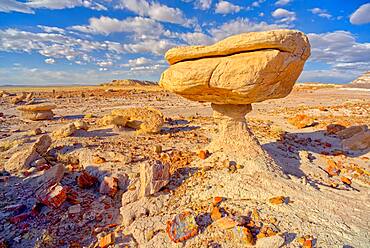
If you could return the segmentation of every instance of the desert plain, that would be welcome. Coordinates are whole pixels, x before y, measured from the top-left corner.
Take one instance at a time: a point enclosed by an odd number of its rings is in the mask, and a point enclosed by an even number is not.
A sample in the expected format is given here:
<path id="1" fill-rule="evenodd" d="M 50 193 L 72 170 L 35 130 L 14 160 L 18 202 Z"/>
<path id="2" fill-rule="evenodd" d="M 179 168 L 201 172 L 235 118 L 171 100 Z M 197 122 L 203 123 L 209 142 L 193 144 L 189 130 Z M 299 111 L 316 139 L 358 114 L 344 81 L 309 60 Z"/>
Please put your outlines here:
<path id="1" fill-rule="evenodd" d="M 190 101 L 154 85 L 126 87 L 100 86 L 25 88 L 0 88 L 3 93 L 0 102 L 0 247 L 249 247 L 370 247 L 370 164 L 369 139 L 361 141 L 362 135 L 350 142 L 363 142 L 352 146 L 344 142 L 360 132 L 365 133 L 370 123 L 370 94 L 368 90 L 325 84 L 296 84 L 291 94 L 284 98 L 252 104 L 252 111 L 247 114 L 247 123 L 264 149 L 284 173 L 284 180 L 292 189 L 284 190 L 277 180 L 266 181 L 256 176 L 244 175 L 242 171 L 248 169 L 242 164 L 236 164 L 215 153 L 208 152 L 207 147 L 212 135 L 217 135 L 217 126 L 213 119 L 210 104 Z M 101 118 L 115 110 L 149 106 L 163 113 L 163 125 L 156 133 L 140 133 L 132 127 L 102 124 Z M 20 167 L 10 174 L 6 169 L 13 155 L 26 150 L 45 134 L 52 138 L 37 163 L 28 168 Z M 143 164 L 168 164 L 169 174 L 163 187 L 151 189 L 150 196 L 138 197 L 137 193 L 143 180 Z M 22 118 L 17 108 L 28 101 L 53 104 L 54 118 L 34 121 Z M 40 202 L 40 187 L 52 180 L 65 194 L 55 202 Z M 195 229 L 179 240 L 170 237 L 171 224 L 181 212 L 185 217 L 176 224 Z M 28 99 L 13 101 L 23 92 L 32 93 Z M 74 129 L 68 133 L 57 132 L 74 122 Z M 62 172 L 53 170 L 56 166 L 63 167 Z M 242 232 L 245 226 L 250 233 Z"/>

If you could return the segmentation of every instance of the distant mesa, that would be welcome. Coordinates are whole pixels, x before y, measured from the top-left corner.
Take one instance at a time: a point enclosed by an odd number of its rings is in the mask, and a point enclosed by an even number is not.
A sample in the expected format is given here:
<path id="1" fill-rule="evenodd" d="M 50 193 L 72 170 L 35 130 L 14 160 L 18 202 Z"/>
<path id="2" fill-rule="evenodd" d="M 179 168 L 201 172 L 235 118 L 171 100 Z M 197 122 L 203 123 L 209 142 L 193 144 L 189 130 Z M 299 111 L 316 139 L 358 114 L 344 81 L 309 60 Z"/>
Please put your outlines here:
<path id="1" fill-rule="evenodd" d="M 126 79 L 122 79 L 124 80 L 112 80 L 111 82 L 107 83 L 100 84 L 103 86 L 120 86 L 118 87 L 127 86 L 144 86 L 157 85 L 157 82 L 150 81 L 144 80 Z"/>
<path id="2" fill-rule="evenodd" d="M 348 83 L 348 87 L 355 88 L 359 88 L 370 89 L 370 71 L 369 71 L 367 72 L 366 72 L 362 75 L 353 81 L 349 84 Z"/>

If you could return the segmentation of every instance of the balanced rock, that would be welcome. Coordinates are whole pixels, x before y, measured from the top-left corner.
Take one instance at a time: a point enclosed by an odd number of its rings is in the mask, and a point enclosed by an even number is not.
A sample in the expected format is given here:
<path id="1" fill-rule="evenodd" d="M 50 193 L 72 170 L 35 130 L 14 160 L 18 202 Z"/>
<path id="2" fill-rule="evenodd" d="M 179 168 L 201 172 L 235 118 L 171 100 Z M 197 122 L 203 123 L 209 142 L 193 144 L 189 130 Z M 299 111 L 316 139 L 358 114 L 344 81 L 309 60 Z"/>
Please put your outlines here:
<path id="1" fill-rule="evenodd" d="M 310 47 L 308 39 L 302 32 L 291 30 L 277 30 L 273 31 L 245 33 L 227 38 L 211 46 L 201 46 L 179 47 L 170 49 L 165 56 L 171 66 L 161 75 L 160 85 L 169 90 L 191 100 L 221 104 L 248 104 L 265 100 L 285 97 L 290 93 L 295 82 L 303 69 L 304 64 L 310 54 Z"/>
<path id="2" fill-rule="evenodd" d="M 33 120 L 33 121 L 44 120 L 52 119 L 54 116 L 54 112 L 53 114 L 52 109 L 56 108 L 56 106 L 52 104 L 42 103 L 43 104 L 24 105 L 17 107 L 17 110 L 20 111 L 22 119 Z"/>
<path id="3" fill-rule="evenodd" d="M 219 129 L 208 148 L 212 152 L 221 152 L 231 160 L 244 165 L 243 173 L 263 172 L 268 171 L 283 176 L 282 171 L 268 154 L 262 148 L 260 144 L 248 127 L 245 117 L 248 112 L 252 111 L 252 103 L 273 99 L 285 97 L 291 92 L 293 86 L 303 69 L 304 64 L 310 54 L 310 45 L 307 37 L 301 32 L 294 30 L 276 30 L 274 31 L 245 33 L 233 36 L 209 46 L 201 46 L 179 47 L 170 49 L 165 56 L 171 66 L 161 75 L 159 84 L 166 89 L 191 100 L 203 102 L 211 102 L 214 118 L 219 124 Z"/>

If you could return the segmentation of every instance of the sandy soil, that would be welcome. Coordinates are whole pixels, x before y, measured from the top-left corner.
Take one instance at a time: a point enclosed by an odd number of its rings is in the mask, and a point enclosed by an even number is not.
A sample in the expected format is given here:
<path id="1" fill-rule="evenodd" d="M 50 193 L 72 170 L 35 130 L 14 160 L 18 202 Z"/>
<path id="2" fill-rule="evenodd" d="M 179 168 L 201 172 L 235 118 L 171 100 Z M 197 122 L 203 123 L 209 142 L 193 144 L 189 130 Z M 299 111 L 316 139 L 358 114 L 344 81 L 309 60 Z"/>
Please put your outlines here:
<path id="1" fill-rule="evenodd" d="M 370 125 L 370 94 L 366 91 L 316 85 L 298 85 L 287 98 L 253 104 L 253 111 L 247 115 L 248 124 L 264 148 L 287 177 L 283 179 L 247 175 L 247 165 L 231 171 L 225 164 L 226 157 L 219 153 L 212 154 L 206 159 L 200 159 L 196 153 L 201 149 L 206 149 L 213 133 L 217 131 L 209 104 L 192 102 L 162 90 L 158 87 L 125 89 L 100 87 L 70 87 L 46 88 L 7 88 L 8 92 L 34 92 L 35 101 L 46 101 L 56 104 L 54 120 L 30 121 L 20 119 L 15 105 L 10 103 L 10 97 L 0 97 L 0 169 L 14 153 L 30 145 L 39 136 L 29 133 L 39 127 L 43 133 L 50 133 L 68 123 L 82 119 L 90 124 L 89 131 L 79 131 L 69 137 L 54 140 L 49 153 L 51 166 L 62 162 L 68 169 L 61 182 L 75 193 L 81 208 L 77 213 L 71 213 L 71 207 L 77 203 L 66 202 L 59 208 L 53 209 L 43 206 L 38 215 L 13 224 L 9 219 L 16 214 L 8 208 L 14 204 L 24 204 L 29 211 L 36 202 L 34 194 L 38 179 L 43 172 L 27 175 L 21 172 L 10 176 L 5 172 L 1 172 L 0 189 L 0 241 L 11 247 L 99 247 L 99 238 L 113 232 L 117 239 L 110 247 L 214 247 L 246 247 L 232 231 L 218 227 L 210 218 L 210 206 L 215 196 L 223 197 L 220 207 L 227 215 L 247 219 L 258 247 L 302 247 L 301 236 L 313 241 L 311 247 L 370 247 L 370 170 L 369 149 L 359 151 L 343 150 L 340 137 L 327 133 L 327 125 L 335 123 L 348 127 L 358 125 Z M 127 174 L 132 182 L 138 178 L 140 164 L 162 159 L 166 153 L 171 163 L 171 177 L 169 185 L 153 196 L 122 205 L 122 188 L 114 198 L 99 194 L 98 185 L 90 189 L 81 189 L 76 184 L 76 178 L 83 168 L 95 171 L 100 179 L 105 175 Z M 99 127 L 96 123 L 103 115 L 108 114 L 114 109 L 133 107 L 151 106 L 163 112 L 166 122 L 159 134 L 136 135 L 133 130 Z M 173 243 L 166 233 L 166 222 L 186 209 L 194 210 L 200 230 L 196 236 L 182 243 Z M 313 125 L 299 129 L 288 123 L 287 119 L 298 114 L 304 114 L 314 119 Z M 267 244 L 269 238 L 255 238 L 263 226 L 270 227 L 274 230 L 274 236 L 282 237 L 283 243 L 278 245 Z M 81 160 L 81 154 L 88 156 L 98 155 L 105 158 L 105 163 L 95 165 Z M 326 171 L 329 161 L 341 166 L 341 173 L 331 177 Z M 268 202 L 269 198 L 284 195 L 286 200 L 284 204 L 275 205 Z M 154 148 L 158 145 L 162 145 L 162 152 L 158 154 Z M 344 183 L 341 177 L 351 179 L 351 184 Z M 76 167 L 75 157 L 80 158 Z M 89 113 L 92 117 L 86 118 Z"/>

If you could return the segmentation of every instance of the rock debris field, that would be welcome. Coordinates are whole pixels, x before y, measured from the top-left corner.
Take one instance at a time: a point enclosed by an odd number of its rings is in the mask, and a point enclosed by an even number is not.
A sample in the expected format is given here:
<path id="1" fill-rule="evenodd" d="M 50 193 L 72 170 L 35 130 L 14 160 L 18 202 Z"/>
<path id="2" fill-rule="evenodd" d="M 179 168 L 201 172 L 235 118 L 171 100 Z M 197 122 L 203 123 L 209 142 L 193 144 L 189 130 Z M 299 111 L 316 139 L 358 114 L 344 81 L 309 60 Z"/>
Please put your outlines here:
<path id="1" fill-rule="evenodd" d="M 344 88 L 338 85 L 295 84 L 310 53 L 310 46 L 307 36 L 296 30 L 275 30 L 263 32 L 235 35 L 210 46 L 180 47 L 170 49 L 165 56 L 170 65 L 162 74 L 159 84 L 121 88 L 109 85 L 92 87 L 28 88 L 3 89 L 0 94 L 0 248 L 9 247 L 244 247 L 274 248 L 285 247 L 342 247 L 370 247 L 370 201 L 369 197 L 370 175 L 370 112 L 370 94 L 366 89 Z"/>
<path id="2" fill-rule="evenodd" d="M 59 89 L 54 93 L 48 89 L 33 89 L 33 98 L 14 104 L 11 100 L 22 94 L 18 91 L 3 92 L 0 101 L 0 164 L 1 168 L 0 187 L 0 237 L 2 247 L 249 247 L 368 247 L 370 242 L 369 169 L 369 140 L 365 134 L 369 124 L 370 98 L 368 92 L 347 90 L 338 87 L 297 85 L 287 98 L 253 104 L 253 109 L 247 116 L 248 125 L 264 148 L 283 172 L 292 189 L 284 189 L 278 181 L 261 180 L 259 175 L 243 175 L 244 166 L 207 150 L 211 138 L 218 129 L 213 119 L 211 104 L 192 102 L 160 89 L 108 89 L 100 87 Z M 27 106 L 29 101 L 55 105 L 53 119 L 34 121 L 22 118 L 18 106 Z M 134 119 L 130 119 L 129 114 L 111 118 L 117 110 L 134 108 Z M 139 123 L 150 123 L 142 127 L 161 127 L 141 131 Z M 140 118 L 138 108 L 144 113 Z"/>

